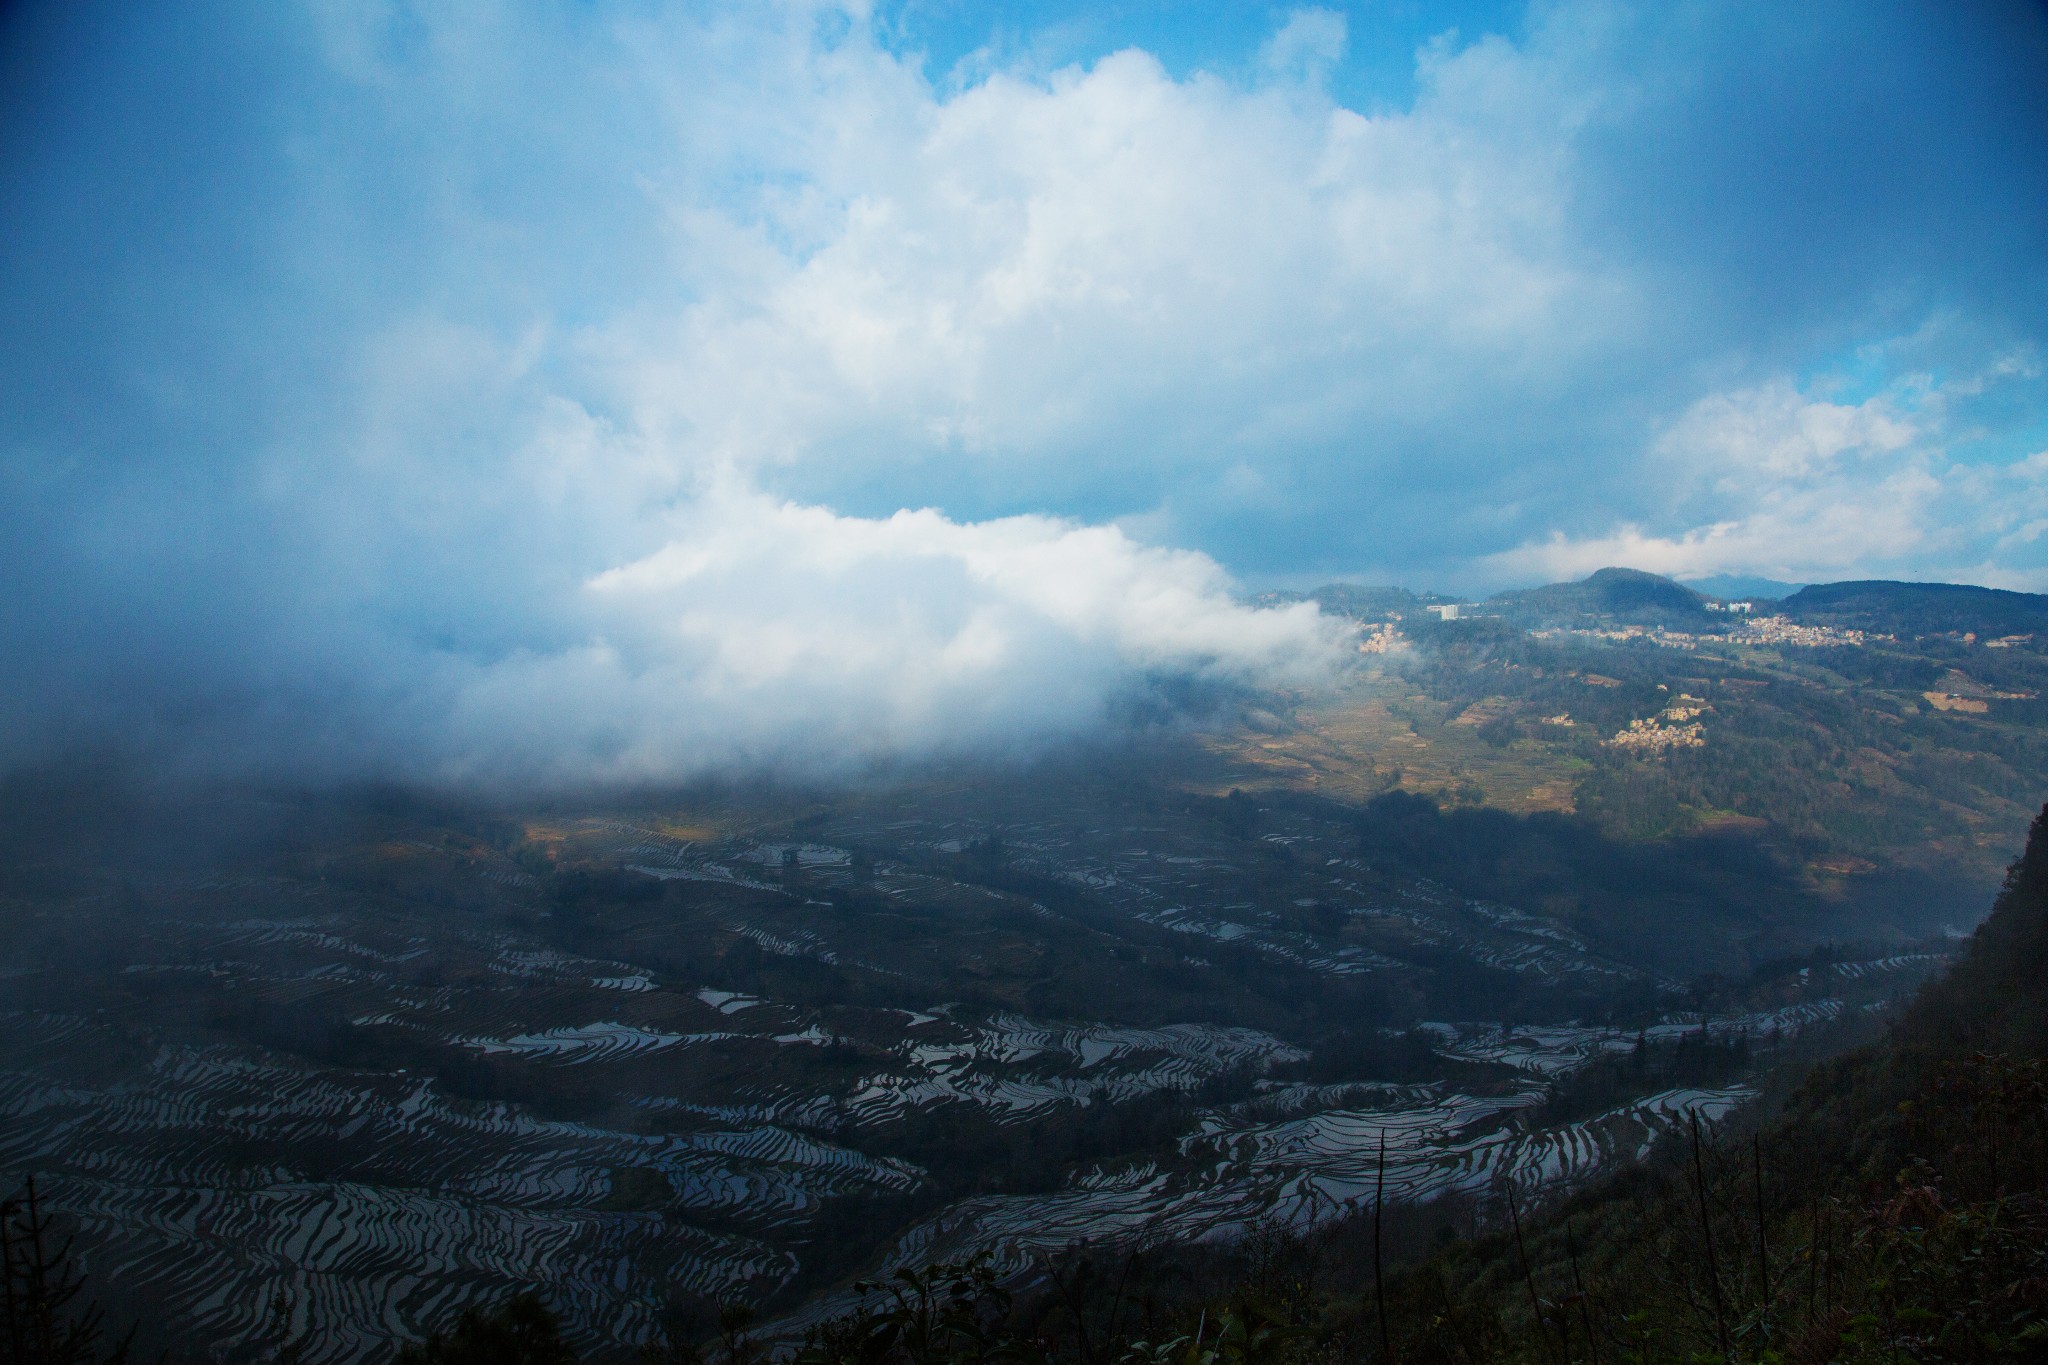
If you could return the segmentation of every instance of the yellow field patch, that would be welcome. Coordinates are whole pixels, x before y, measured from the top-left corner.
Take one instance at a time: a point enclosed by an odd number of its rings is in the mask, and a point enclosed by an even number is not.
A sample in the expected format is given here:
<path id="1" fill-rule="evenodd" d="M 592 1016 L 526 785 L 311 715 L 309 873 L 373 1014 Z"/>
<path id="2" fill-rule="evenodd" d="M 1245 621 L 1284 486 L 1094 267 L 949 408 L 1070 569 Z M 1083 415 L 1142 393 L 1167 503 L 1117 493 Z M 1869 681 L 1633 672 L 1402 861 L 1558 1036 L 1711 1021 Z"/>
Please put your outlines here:
<path id="1" fill-rule="evenodd" d="M 721 831 L 715 826 L 704 823 L 682 823 L 674 821 L 656 821 L 654 827 L 665 837 L 681 841 L 699 842 L 714 841 L 721 837 Z"/>
<path id="2" fill-rule="evenodd" d="M 1486 744 L 1475 731 L 1488 720 L 1508 713 L 1511 703 L 1506 698 L 1487 698 L 1445 724 L 1443 704 L 1389 685 L 1369 683 L 1335 698 L 1298 706 L 1287 718 L 1263 717 L 1260 729 L 1245 727 L 1205 737 L 1203 747 L 1226 763 L 1228 784 L 1251 788 L 1262 786 L 1314 791 L 1342 800 L 1361 801 L 1395 787 L 1451 800 L 1477 786 L 1486 803 L 1514 812 L 1572 811 L 1575 780 L 1566 757 L 1549 746 L 1525 738 L 1505 747 Z"/>

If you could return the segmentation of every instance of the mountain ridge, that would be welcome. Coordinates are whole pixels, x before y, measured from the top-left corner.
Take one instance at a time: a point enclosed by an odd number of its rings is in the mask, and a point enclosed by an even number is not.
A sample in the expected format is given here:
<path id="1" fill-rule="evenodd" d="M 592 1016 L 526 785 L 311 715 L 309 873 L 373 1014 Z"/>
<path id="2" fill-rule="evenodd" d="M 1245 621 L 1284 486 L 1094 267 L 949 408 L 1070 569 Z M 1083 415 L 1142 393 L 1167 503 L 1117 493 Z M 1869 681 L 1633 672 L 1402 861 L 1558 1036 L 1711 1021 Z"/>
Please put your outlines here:
<path id="1" fill-rule="evenodd" d="M 1601 617 L 1641 624 L 1712 624 L 1723 598 L 1667 576 L 1623 566 L 1609 566 L 1580 579 L 1500 591 L 1480 600 L 1393 586 L 1334 581 L 1300 593 L 1268 593 L 1260 601 L 1311 600 L 1338 614 L 1378 621 L 1421 611 L 1433 605 L 1456 604 L 1475 614 L 1504 616 L 1519 620 L 1562 620 L 1574 616 Z M 1796 620 L 1876 630 L 2003 635 L 2048 629 L 2048 595 L 1959 583 L 1872 579 L 1802 585 L 1781 598 L 1747 597 L 1758 615 L 1775 611 Z"/>

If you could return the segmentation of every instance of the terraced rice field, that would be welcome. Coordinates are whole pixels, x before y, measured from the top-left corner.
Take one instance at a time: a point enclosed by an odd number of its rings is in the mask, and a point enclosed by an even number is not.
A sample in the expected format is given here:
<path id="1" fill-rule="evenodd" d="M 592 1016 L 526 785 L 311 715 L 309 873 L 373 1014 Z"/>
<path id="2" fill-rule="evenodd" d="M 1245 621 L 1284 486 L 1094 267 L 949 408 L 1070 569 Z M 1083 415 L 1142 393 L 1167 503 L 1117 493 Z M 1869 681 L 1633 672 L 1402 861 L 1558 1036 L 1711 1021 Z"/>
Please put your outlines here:
<path id="1" fill-rule="evenodd" d="M 1598 1057 L 1699 1035 L 1772 1043 L 1857 1009 L 1937 962 L 1925 953 L 1816 966 L 1756 1009 L 1705 1016 L 1665 1013 L 1636 1027 L 1429 1023 L 1442 1075 L 1486 1074 L 1484 1085 L 1289 1082 L 1311 1059 L 1287 992 L 1355 1002 L 1453 963 L 1512 974 L 1517 989 L 1586 992 L 1614 983 L 1669 1004 L 1668 984 L 1599 955 L 1562 923 L 1425 884 L 1375 882 L 1338 824 L 1276 815 L 1258 839 L 1138 820 L 1085 826 L 1053 808 L 999 822 L 956 811 L 906 818 L 878 806 L 791 834 L 605 817 L 533 833 L 619 881 L 605 922 L 498 851 L 421 839 L 382 844 L 368 883 L 261 875 L 151 884 L 147 911 L 109 889 L 55 907 L 94 941 L 77 968 L 0 959 L 0 1186 L 32 1172 L 83 1248 L 89 1273 L 205 1346 L 225 1349 L 263 1326 L 280 1291 L 316 1365 L 348 1365 L 475 1305 L 536 1285 L 566 1314 L 586 1351 L 621 1356 L 646 1337 L 675 1293 L 769 1301 L 779 1312 L 816 1287 L 814 1234 L 850 1201 L 887 1200 L 928 1188 L 933 1147 L 889 1144 L 963 1120 L 1028 1148 L 1040 1125 L 1098 1117 L 1104 1107 L 1253 1094 L 1196 1111 L 1176 1150 L 1034 1177 L 1036 1193 L 980 1195 L 870 1232 L 868 1270 L 987 1249 L 1008 1269 L 1071 1243 L 1222 1236 L 1266 1219 L 1313 1223 L 1370 1198 L 1384 1137 L 1390 1199 L 1573 1184 L 1640 1152 L 1689 1114 L 1722 1116 L 1747 1090 L 1670 1090 L 1554 1130 L 1532 1126 L 1547 1089 Z M 415 895 L 393 881 L 438 859 L 447 865 Z M 1262 997 L 1239 985 L 1262 971 L 1282 985 Z"/>
<path id="2" fill-rule="evenodd" d="M 1438 1087 L 1377 1088 L 1379 1104 L 1321 1109 L 1316 1093 L 1280 1097 L 1310 1111 L 1279 1119 L 1263 1118 L 1276 1100 L 1211 1114 L 1180 1144 L 1183 1161 L 1170 1170 L 1148 1163 L 1078 1174 L 1065 1189 L 1047 1195 L 972 1199 L 960 1202 L 915 1228 L 889 1249 L 884 1265 L 899 1266 L 986 1253 L 1005 1273 L 1027 1274 L 1037 1260 L 1081 1241 L 1109 1247 L 1240 1234 L 1264 1222 L 1309 1225 L 1370 1206 L 1379 1182 L 1382 1138 L 1385 1144 L 1385 1198 L 1421 1203 L 1453 1192 L 1485 1196 L 1512 1185 L 1527 1194 L 1582 1184 L 1619 1161 L 1639 1158 L 1693 1114 L 1712 1124 L 1755 1093 L 1746 1086 L 1665 1091 L 1562 1128 L 1528 1130 L 1513 1121 L 1546 1093 L 1534 1085 L 1509 1096 L 1481 1098 Z"/>
<path id="3" fill-rule="evenodd" d="M 1832 964 L 1831 969 L 1837 976 L 1851 980 L 1860 980 L 1876 976 L 1885 976 L 1903 973 L 1917 976 L 1929 973 L 1947 961 L 1945 956 L 1927 953 L 1894 955 L 1876 960 L 1856 962 L 1839 962 Z"/>
<path id="4" fill-rule="evenodd" d="M 445 1319 L 450 1309 L 542 1283 L 573 1313 L 608 1322 L 628 1339 L 652 1329 L 654 1308 L 674 1285 L 706 1292 L 769 1292 L 796 1272 L 795 1255 L 770 1241 L 803 1224 L 827 1198 L 910 1189 L 921 1173 L 770 1124 L 653 1135 L 539 1118 L 512 1105 L 467 1103 L 445 1096 L 428 1078 L 319 1070 L 240 1048 L 163 1045 L 138 1072 L 102 1090 L 57 1083 L 15 1070 L 0 1075 L 0 1169 L 40 1171 L 51 1205 L 77 1219 L 94 1274 L 147 1291 L 207 1336 L 227 1342 L 256 1329 L 281 1285 L 321 1329 L 317 1359 L 351 1360 L 396 1325 L 408 1331 Z M 655 1172 L 672 1196 L 665 1213 L 607 1209 L 618 1171 Z M 89 1023 L 62 1018 L 29 1021 L 43 1054 L 115 1044 Z M 691 1226 L 709 1217 L 726 1231 Z"/>
<path id="5" fill-rule="evenodd" d="M 1421 1026 L 1442 1040 L 1438 1052 L 1449 1059 L 1506 1065 L 1544 1078 L 1557 1078 L 1576 1071 L 1600 1055 L 1626 1055 L 1643 1043 L 1672 1043 L 1695 1036 L 1720 1041 L 1746 1039 L 1767 1047 L 1787 1042 L 1810 1029 L 1841 1017 L 1845 1007 L 1840 998 L 1822 997 L 1775 1009 L 1714 1015 L 1674 1014 L 1636 1029 L 1572 1025 L 1506 1025 L 1483 1023 L 1450 1024 L 1432 1023 Z"/>
<path id="6" fill-rule="evenodd" d="M 460 1308 L 540 1285 L 596 1348 L 644 1340 L 673 1292 L 769 1298 L 797 1274 L 808 1227 L 828 1200 L 911 1191 L 925 1174 L 904 1162 L 868 1155 L 824 1134 L 942 1104 L 971 1104 L 1016 1122 L 1054 1105 L 1111 1103 L 1197 1086 L 1222 1071 L 1300 1059 L 1302 1051 L 1258 1031 L 1189 1023 L 1149 1029 L 1043 1021 L 1010 1012 L 956 1022 L 949 1009 L 842 1012 L 869 1041 L 857 1051 L 816 1013 L 732 990 L 667 988 L 656 971 L 472 931 L 409 939 L 328 920 L 173 923 L 153 946 L 165 960 L 123 963 L 119 975 L 155 991 L 208 990 L 221 1009 L 232 996 L 343 1016 L 359 1032 L 533 1069 L 533 1073 L 608 1077 L 646 1123 L 548 1119 L 519 1104 L 462 1100 L 431 1074 L 326 1066 L 247 1043 L 174 1038 L 99 1014 L 8 1013 L 0 1066 L 0 1172 L 37 1172 L 50 1206 L 77 1229 L 90 1274 L 178 1320 L 193 1339 L 228 1346 L 266 1326 L 281 1291 L 320 1364 L 353 1360 L 442 1321 Z M 835 1047 L 866 1059 L 849 1079 L 809 1091 L 762 1067 L 753 1098 L 703 1074 L 694 1059 L 721 1053 L 752 1059 Z M 620 1189 L 658 1190 L 652 1207 L 619 1202 Z M 406 973 L 431 956 L 439 965 L 421 980 Z M 511 1029 L 552 1015 L 582 1022 Z"/>
<path id="7" fill-rule="evenodd" d="M 1188 1091 L 1224 1071 L 1263 1070 L 1276 1063 L 1303 1060 L 1302 1050 L 1255 1030 L 1189 1023 L 1148 1030 L 1114 1025 L 1051 1025 L 1004 1013 L 968 1031 L 927 1017 L 898 1049 L 900 1070 L 873 1077 L 844 1103 L 848 1116 L 862 1123 L 887 1123 L 909 1109 L 952 1101 L 981 1105 L 1010 1122 L 1057 1104 L 1123 1103 L 1160 1091 Z"/>
<path id="8" fill-rule="evenodd" d="M 1601 956 L 1563 924 L 1515 908 L 1461 899 L 1444 888 L 1417 881 L 1390 899 L 1359 884 L 1367 867 L 1352 854 L 1352 839 L 1344 826 L 1293 814 L 1274 818 L 1284 826 L 1230 857 L 1219 856 L 1189 831 L 1145 826 L 1086 828 L 1055 820 L 987 821 L 964 819 L 839 820 L 835 827 L 849 842 L 882 841 L 913 854 L 952 856 L 999 838 L 1005 867 L 1084 890 L 1099 905 L 1187 939 L 1241 947 L 1333 978 L 1413 970 L 1402 952 L 1454 952 L 1481 966 L 1549 979 L 1640 979 L 1642 972 Z M 851 850 L 836 845 L 731 839 L 709 842 L 672 839 L 651 827 L 610 822 L 589 829 L 590 847 L 649 875 L 786 895 L 770 869 L 800 869 L 809 893 L 866 884 L 895 899 L 921 903 L 989 894 L 902 863 L 859 869 Z M 842 942 L 813 924 L 791 930 L 735 921 L 734 927 L 770 952 L 834 963 L 863 961 L 861 946 Z M 1304 932 L 1296 922 L 1301 910 L 1314 907 L 1371 926 L 1385 948 Z M 1245 901 L 1244 890 L 1271 878 L 1260 850 L 1284 851 L 1290 862 L 1291 904 Z"/>

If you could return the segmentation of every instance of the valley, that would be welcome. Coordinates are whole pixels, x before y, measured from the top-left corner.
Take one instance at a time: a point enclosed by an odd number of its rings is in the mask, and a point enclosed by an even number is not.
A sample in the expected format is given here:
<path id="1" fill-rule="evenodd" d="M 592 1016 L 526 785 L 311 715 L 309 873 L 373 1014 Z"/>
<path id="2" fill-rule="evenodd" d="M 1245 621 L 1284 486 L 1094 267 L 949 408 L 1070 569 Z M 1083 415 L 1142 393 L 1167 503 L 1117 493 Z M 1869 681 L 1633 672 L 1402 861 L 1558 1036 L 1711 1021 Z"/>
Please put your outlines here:
<path id="1" fill-rule="evenodd" d="M 1638 638 L 1559 640 L 1479 621 L 1428 625 L 1331 696 L 1261 698 L 1228 723 L 1175 728 L 1023 764 L 824 787 L 728 787 L 533 809 L 405 795 L 225 794 L 197 804 L 66 796 L 14 801 L 0 989 L 0 1172 L 35 1177 L 91 1274 L 185 1347 L 221 1349 L 286 1330 L 334 1365 L 538 1286 L 584 1352 L 613 1358 L 741 1301 L 786 1335 L 845 1308 L 854 1278 L 978 1255 L 1021 1284 L 1072 1248 L 1178 1244 L 1339 1220 L 1376 1198 L 1488 1213 L 1509 1189 L 1532 1201 L 1591 1183 L 1692 1122 L 1718 1122 L 1756 1094 L 1777 1064 L 1876 1035 L 1890 1006 L 1945 963 L 2008 826 L 2036 735 L 2026 700 L 1994 699 L 1981 714 L 1906 705 L 1920 674 L 1831 645 L 1673 649 Z M 1702 724 L 1703 746 L 1641 754 L 1608 742 L 1632 724 Z M 2009 646 L 1968 673 L 2018 694 L 2043 670 L 2038 654 Z M 1740 781 L 1764 803 L 1712 805 L 1717 784 Z M 1756 778 L 1759 745 L 1776 753 L 1777 785 Z"/>

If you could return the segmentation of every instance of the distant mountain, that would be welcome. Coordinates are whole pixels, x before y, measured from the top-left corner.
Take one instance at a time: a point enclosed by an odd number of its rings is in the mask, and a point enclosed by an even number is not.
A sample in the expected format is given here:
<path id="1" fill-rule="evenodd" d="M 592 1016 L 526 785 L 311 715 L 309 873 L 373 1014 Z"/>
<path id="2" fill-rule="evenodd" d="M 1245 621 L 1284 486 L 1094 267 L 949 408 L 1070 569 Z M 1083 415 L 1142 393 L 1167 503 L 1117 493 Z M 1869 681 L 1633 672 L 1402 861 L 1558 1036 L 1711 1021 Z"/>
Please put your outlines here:
<path id="1" fill-rule="evenodd" d="M 1629 624 L 1698 624 L 1709 617 L 1702 594 L 1671 579 L 1641 571 L 1618 567 L 1601 569 L 1584 580 L 1500 593 L 1475 606 L 1470 600 L 1433 592 L 1340 582 L 1323 585 L 1304 594 L 1270 592 L 1257 600 L 1265 603 L 1310 599 L 1330 613 L 1366 620 L 1422 617 L 1429 606 L 1458 603 L 1466 616 L 1503 617 L 1522 625 L 1576 623 L 1597 620 Z"/>
<path id="2" fill-rule="evenodd" d="M 1277 592 L 1263 594 L 1256 600 L 1264 605 L 1306 600 L 1316 602 L 1322 610 L 1331 614 L 1367 621 L 1380 621 L 1420 615 L 1428 605 L 1463 601 L 1458 598 L 1427 591 L 1417 592 L 1393 586 L 1336 582 L 1317 587 L 1305 593 Z"/>
<path id="3" fill-rule="evenodd" d="M 1803 583 L 1782 581 L 1751 575 L 1721 574 L 1683 580 L 1685 585 L 1712 598 L 1723 600 L 1738 599 L 1756 599 L 1779 600 L 1789 597 L 1808 585 Z"/>
<path id="4" fill-rule="evenodd" d="M 2048 596 L 1958 584 L 1879 581 L 1853 581 L 1807 586 L 1783 602 L 1784 614 L 1803 621 L 1906 635 L 1928 635 L 1967 631 L 1990 637 L 2048 632 Z"/>
<path id="5" fill-rule="evenodd" d="M 1583 580 L 1494 595 L 1487 606 L 1513 619 L 1531 624 L 1595 617 L 1628 624 L 1653 625 L 1695 625 L 1711 618 L 1704 595 L 1667 577 L 1627 568 L 1602 568 Z"/>
<path id="6" fill-rule="evenodd" d="M 1336 583 L 1314 589 L 1307 596 L 1329 613 L 1366 620 L 1385 620 L 1419 612 L 1423 601 L 1432 599 L 1399 587 Z"/>
<path id="7" fill-rule="evenodd" d="M 1749 599 L 1801 622 L 1908 636 L 1974 633 L 1985 638 L 2048 633 L 2048 596 L 1959 584 L 1870 581 L 1801 585 L 1756 577 L 1725 575 L 1682 583 L 1665 576 L 1623 567 L 1608 567 L 1579 580 L 1499 593 L 1479 605 L 1464 604 L 1463 615 L 1501 618 L 1523 627 L 1594 624 L 1656 626 L 1692 631 L 1731 619 L 1708 608 L 1709 600 Z M 1264 594 L 1261 602 L 1312 600 L 1329 613 L 1365 620 L 1423 617 L 1431 605 L 1462 601 L 1455 597 L 1394 587 L 1339 582 L 1308 591 Z"/>

